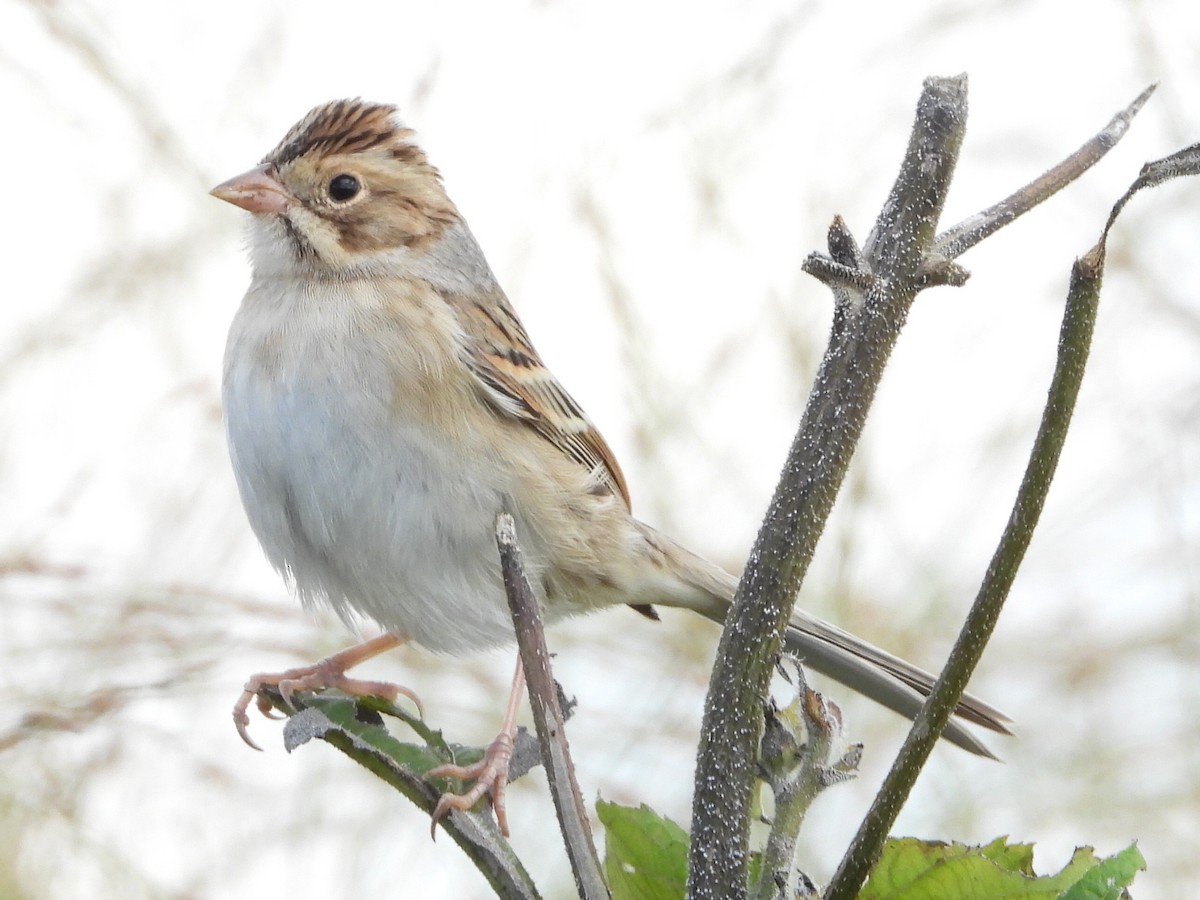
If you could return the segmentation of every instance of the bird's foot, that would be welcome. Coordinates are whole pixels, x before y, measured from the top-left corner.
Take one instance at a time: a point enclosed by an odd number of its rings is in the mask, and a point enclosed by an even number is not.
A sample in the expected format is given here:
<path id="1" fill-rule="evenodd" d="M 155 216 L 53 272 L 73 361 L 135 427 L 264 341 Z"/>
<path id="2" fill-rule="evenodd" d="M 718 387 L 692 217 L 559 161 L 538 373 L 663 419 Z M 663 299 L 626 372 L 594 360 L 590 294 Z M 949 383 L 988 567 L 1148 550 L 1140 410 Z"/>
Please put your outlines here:
<path id="1" fill-rule="evenodd" d="M 233 709 L 233 717 L 237 731 L 245 743 L 256 750 L 261 749 L 248 735 L 249 716 L 247 712 L 252 699 L 263 716 L 270 718 L 278 718 L 267 699 L 258 694 L 263 687 L 276 687 L 289 707 L 293 705 L 291 696 L 298 691 L 316 691 L 333 688 L 353 697 L 380 697 L 394 702 L 400 696 L 406 697 L 414 703 L 423 717 L 423 707 L 418 697 L 410 690 L 394 683 L 350 678 L 345 674 L 348 669 L 379 653 L 398 645 L 402 641 L 390 635 L 383 635 L 332 655 L 312 665 L 290 669 L 279 673 L 259 673 L 250 677 Z"/>
<path id="2" fill-rule="evenodd" d="M 455 778 L 474 781 L 473 786 L 463 794 L 444 793 L 432 813 L 431 835 L 436 834 L 436 824 L 453 809 L 464 811 L 469 810 L 485 795 L 490 797 L 497 822 L 502 834 L 507 837 L 509 833 L 504 797 L 508 779 L 509 764 L 513 754 L 514 740 L 512 733 L 506 731 L 500 733 L 488 747 L 482 759 L 470 766 L 461 766 L 454 764 L 444 764 L 428 771 L 427 776 L 438 778 Z"/>

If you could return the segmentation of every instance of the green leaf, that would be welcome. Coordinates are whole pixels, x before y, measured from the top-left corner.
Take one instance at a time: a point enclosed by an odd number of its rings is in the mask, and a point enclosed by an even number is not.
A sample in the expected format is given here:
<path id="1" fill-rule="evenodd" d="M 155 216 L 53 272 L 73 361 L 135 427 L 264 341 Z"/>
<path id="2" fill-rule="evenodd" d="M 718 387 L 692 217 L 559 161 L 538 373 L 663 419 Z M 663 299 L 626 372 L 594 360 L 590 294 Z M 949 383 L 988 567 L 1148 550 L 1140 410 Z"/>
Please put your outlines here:
<path id="1" fill-rule="evenodd" d="M 604 863 L 605 873 L 613 900 L 679 900 L 684 896 L 687 874 L 688 834 L 677 824 L 644 805 L 634 808 L 598 800 L 596 807 L 598 816 L 605 829 L 606 850 Z"/>
<path id="2" fill-rule="evenodd" d="M 440 733 L 412 714 L 381 698 L 349 698 L 339 692 L 301 693 L 293 697 L 294 705 L 285 704 L 277 689 L 264 688 L 258 695 L 289 718 L 284 728 L 284 745 L 290 751 L 319 737 L 377 776 L 427 813 L 434 812 L 442 787 L 424 777 L 428 770 L 449 758 L 461 763 L 482 756 L 482 749 L 449 747 Z M 482 799 L 475 809 L 453 814 L 442 821 L 442 827 L 454 839 L 501 897 L 538 897 L 536 886 L 497 827 L 487 803 Z M 421 738 L 427 746 L 402 742 L 385 727 L 384 716 L 401 721 Z"/>
<path id="3" fill-rule="evenodd" d="M 1132 845 L 1113 856 L 1101 860 L 1067 891 L 1062 896 L 1062 900 L 1117 900 L 1132 882 L 1137 872 L 1145 870 L 1146 862 L 1136 845 Z"/>
<path id="4" fill-rule="evenodd" d="M 1054 875 L 1037 876 L 1032 869 L 1033 846 L 1026 844 L 1009 844 L 1003 837 L 983 847 L 920 841 L 912 838 L 889 839 L 883 854 L 860 895 L 860 900 L 937 900 L 953 898 L 964 900 L 1000 900 L 1004 898 L 1026 898 L 1038 900 L 1116 900 L 1145 863 L 1135 845 L 1106 860 L 1098 860 L 1090 847 L 1078 848 L 1064 868 Z"/>
<path id="5" fill-rule="evenodd" d="M 1003 836 L 980 848 L 981 854 L 1006 871 L 1017 872 L 1030 876 L 1034 876 L 1033 863 L 1033 844 L 1007 844 L 1007 838 Z"/>
<path id="6" fill-rule="evenodd" d="M 324 715 L 325 723 L 324 728 L 336 728 L 345 734 L 362 749 L 375 752 L 391 760 L 394 764 L 406 767 L 418 776 L 444 761 L 439 755 L 426 747 L 402 742 L 396 738 L 380 723 L 365 721 L 359 717 L 358 702 L 335 693 L 307 695 L 303 698 L 307 707 Z M 302 734 L 293 739 L 300 742 L 311 735 Z M 326 736 L 323 731 L 310 736 Z M 310 716 L 300 721 L 313 722 Z M 288 749 L 292 749 L 295 744 L 289 744 Z M 323 727 L 316 722 L 317 729 Z"/>

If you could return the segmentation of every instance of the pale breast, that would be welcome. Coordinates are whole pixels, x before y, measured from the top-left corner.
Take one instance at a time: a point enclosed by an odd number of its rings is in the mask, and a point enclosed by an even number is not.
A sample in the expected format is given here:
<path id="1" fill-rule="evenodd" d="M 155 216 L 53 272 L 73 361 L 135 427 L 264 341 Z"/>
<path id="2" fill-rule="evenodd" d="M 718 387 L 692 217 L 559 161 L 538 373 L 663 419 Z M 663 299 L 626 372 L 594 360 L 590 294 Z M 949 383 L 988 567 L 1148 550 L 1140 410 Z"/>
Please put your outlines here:
<path id="1" fill-rule="evenodd" d="M 372 287 L 364 286 L 352 305 L 345 296 L 308 295 L 300 301 L 259 288 L 253 290 L 234 321 L 227 350 L 223 392 L 227 433 L 233 466 L 249 520 L 271 563 L 291 580 L 302 600 L 326 602 L 347 619 L 362 614 L 435 650 L 459 651 L 511 640 L 512 629 L 496 562 L 493 522 L 510 487 L 504 468 L 486 453 L 464 419 L 442 407 L 454 405 L 457 360 L 438 354 L 436 343 L 404 333 L 434 313 L 415 304 L 403 317 L 383 308 Z M 426 389 L 431 379 L 437 379 L 444 400 L 431 399 Z"/>

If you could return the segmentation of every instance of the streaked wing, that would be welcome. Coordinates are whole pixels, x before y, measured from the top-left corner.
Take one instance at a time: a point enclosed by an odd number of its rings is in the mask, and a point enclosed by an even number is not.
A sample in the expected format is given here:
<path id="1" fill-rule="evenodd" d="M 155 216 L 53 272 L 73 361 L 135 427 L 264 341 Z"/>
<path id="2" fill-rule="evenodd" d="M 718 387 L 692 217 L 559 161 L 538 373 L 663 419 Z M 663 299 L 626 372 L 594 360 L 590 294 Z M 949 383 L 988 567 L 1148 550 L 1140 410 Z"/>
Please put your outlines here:
<path id="1" fill-rule="evenodd" d="M 610 448 L 579 406 L 543 364 L 511 306 L 500 290 L 484 294 L 466 295 L 443 290 L 442 296 L 456 312 L 468 339 L 464 348 L 465 360 L 479 382 L 484 395 L 500 413 L 525 422 L 562 452 L 583 466 L 598 479 L 597 483 L 622 498 L 628 509 L 630 505 L 628 490 L 622 473 Z"/>

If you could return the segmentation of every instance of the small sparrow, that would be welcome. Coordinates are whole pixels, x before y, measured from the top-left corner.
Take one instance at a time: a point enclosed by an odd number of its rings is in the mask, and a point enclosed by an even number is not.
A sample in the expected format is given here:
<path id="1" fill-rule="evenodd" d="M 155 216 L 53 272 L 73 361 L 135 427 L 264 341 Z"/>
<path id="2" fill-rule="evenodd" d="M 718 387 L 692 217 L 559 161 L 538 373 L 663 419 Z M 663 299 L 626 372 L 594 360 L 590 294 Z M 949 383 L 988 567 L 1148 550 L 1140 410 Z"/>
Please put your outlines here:
<path id="1" fill-rule="evenodd" d="M 632 516 L 627 484 L 610 448 L 577 403 L 545 367 L 438 174 L 392 106 L 342 99 L 315 108 L 295 125 L 259 166 L 214 188 L 212 194 L 250 212 L 251 283 L 231 326 L 224 363 L 223 400 L 229 451 L 246 514 L 266 554 L 305 604 L 326 603 L 347 621 L 368 617 L 385 633 L 309 667 L 251 677 L 233 712 L 238 731 L 247 742 L 248 706 L 261 686 L 276 685 L 284 694 L 333 686 L 355 695 L 414 696 L 399 686 L 348 678 L 351 666 L 408 641 L 451 654 L 514 642 L 493 532 L 498 511 L 509 510 L 547 623 L 605 607 L 627 605 L 654 618 L 652 603 L 692 610 L 720 624 L 736 591 L 737 579 Z M 934 681 L 928 673 L 798 609 L 787 632 L 786 646 L 812 668 L 911 718 Z M 507 833 L 503 794 L 523 676 L 519 663 L 500 735 L 476 767 L 442 766 L 429 774 L 475 779 L 465 796 L 444 795 L 434 818 L 490 795 L 500 826 Z M 1007 717 L 969 695 L 956 711 L 963 719 L 1008 734 Z M 957 722 L 944 735 L 969 751 L 990 757 L 988 749 Z"/>

